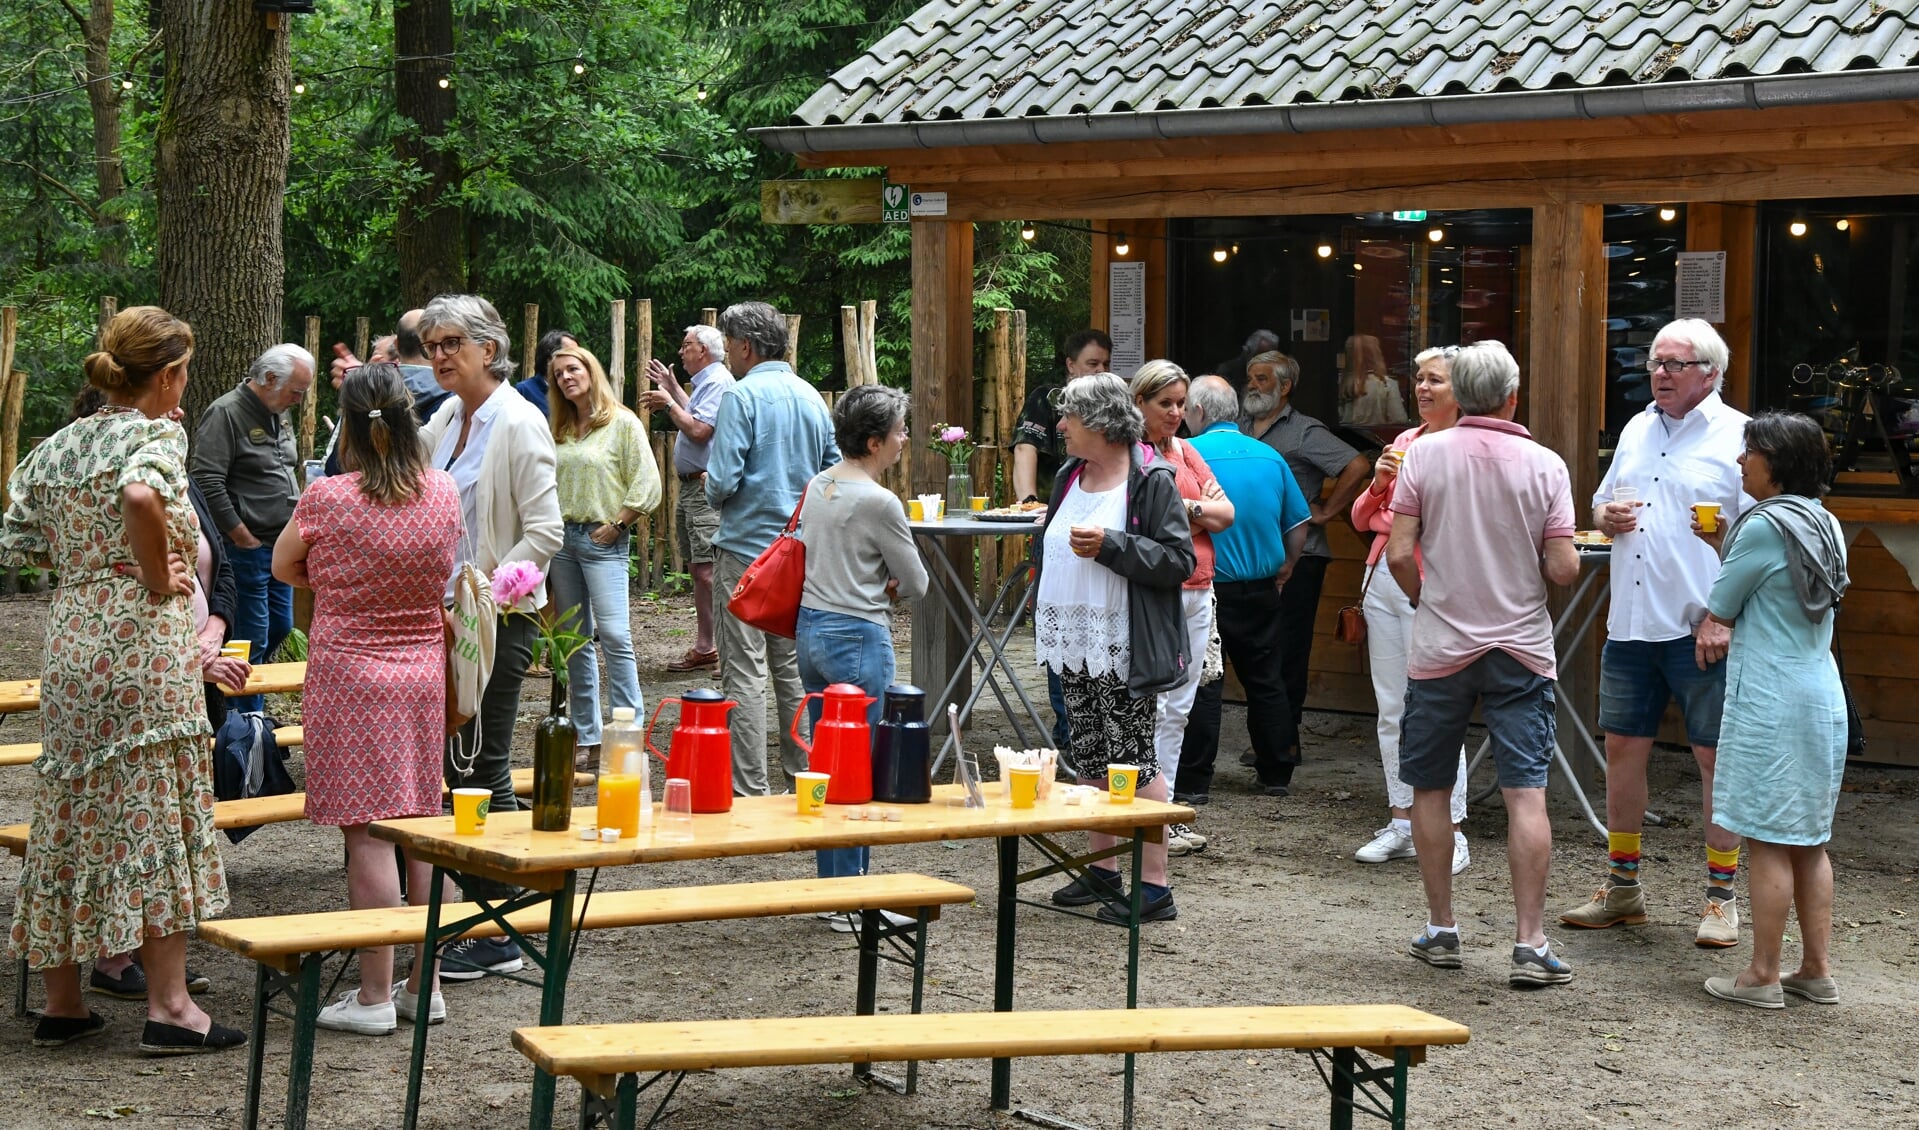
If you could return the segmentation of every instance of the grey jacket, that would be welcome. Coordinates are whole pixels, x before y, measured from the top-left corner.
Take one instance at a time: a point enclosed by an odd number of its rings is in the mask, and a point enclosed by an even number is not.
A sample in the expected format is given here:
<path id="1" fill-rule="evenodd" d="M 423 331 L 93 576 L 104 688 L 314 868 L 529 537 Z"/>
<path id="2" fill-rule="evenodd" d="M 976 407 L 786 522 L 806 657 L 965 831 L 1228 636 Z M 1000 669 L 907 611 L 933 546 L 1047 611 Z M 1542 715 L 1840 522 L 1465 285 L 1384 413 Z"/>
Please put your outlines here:
<path id="1" fill-rule="evenodd" d="M 297 458 L 292 428 L 283 415 L 268 412 L 250 384 L 244 382 L 209 406 L 197 426 L 188 474 L 201 488 L 221 536 L 243 522 L 255 537 L 270 546 L 289 520 L 299 494 L 295 473 Z"/>
<path id="2" fill-rule="evenodd" d="M 1178 687 L 1197 658 L 1188 654 L 1188 635 L 1179 590 L 1196 565 L 1188 518 L 1176 486 L 1174 466 L 1148 445 L 1133 445 L 1127 491 L 1127 530 L 1107 530 L 1096 561 L 1127 580 L 1131 653 L 1127 684 L 1135 698 Z M 1032 545 L 1036 588 L 1045 534 L 1066 493 L 1083 469 L 1083 460 L 1069 459 L 1057 473 L 1046 519 Z"/>

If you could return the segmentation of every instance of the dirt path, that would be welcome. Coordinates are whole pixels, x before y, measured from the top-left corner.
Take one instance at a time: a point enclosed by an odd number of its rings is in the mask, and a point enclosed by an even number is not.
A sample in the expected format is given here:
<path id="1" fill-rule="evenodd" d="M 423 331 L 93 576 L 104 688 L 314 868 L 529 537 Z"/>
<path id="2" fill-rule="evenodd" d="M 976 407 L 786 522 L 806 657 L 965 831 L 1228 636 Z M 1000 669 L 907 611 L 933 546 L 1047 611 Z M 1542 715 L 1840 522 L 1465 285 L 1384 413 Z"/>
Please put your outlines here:
<path id="1" fill-rule="evenodd" d="M 1703 863 L 1697 828 L 1698 781 L 1681 753 L 1660 752 L 1652 801 L 1675 825 L 1646 833 L 1652 925 L 1583 935 L 1554 931 L 1554 944 L 1578 971 L 1570 986 L 1522 994 L 1504 984 L 1510 925 L 1503 815 L 1494 799 L 1467 820 L 1474 862 L 1457 887 L 1467 968 L 1442 974 L 1407 958 L 1403 946 L 1424 919 L 1417 877 L 1410 862 L 1368 868 L 1349 856 L 1385 818 L 1369 718 L 1312 714 L 1301 795 L 1277 800 L 1256 796 L 1235 757 L 1244 744 L 1243 716 L 1229 707 L 1220 781 L 1198 825 L 1212 840 L 1205 853 L 1173 862 L 1179 920 L 1146 928 L 1141 1004 L 1404 1002 L 1472 1025 L 1470 1045 L 1436 1050 L 1411 1080 L 1412 1125 L 1427 1127 L 1904 1128 L 1919 1126 L 1919 1062 L 1906 1039 L 1919 1015 L 1919 773 L 1861 768 L 1849 773 L 1832 850 L 1837 892 L 1836 964 L 1845 1004 L 1765 1013 L 1712 1002 L 1699 988 L 1706 975 L 1734 972 L 1746 951 L 1704 952 L 1691 945 Z M 587 935 L 578 950 L 571 1021 L 851 1012 L 855 969 L 847 939 L 809 918 Z M 26 1023 L 0 1024 L 0 1127 L 90 1127 L 117 1108 L 133 1126 L 238 1126 L 245 1088 L 243 1055 L 151 1062 L 135 1056 L 140 1005 L 90 997 L 112 1026 L 103 1038 L 65 1051 L 32 1050 Z M 840 1069 L 738 1071 L 695 1077 L 683 1087 L 670 1125 L 682 1128 L 990 1127 L 1003 1123 L 988 1110 L 986 1062 L 926 1064 L 917 1098 L 861 1089 Z M 1138 1124 L 1142 1127 L 1307 1127 L 1325 1124 L 1325 1091 L 1301 1055 L 1270 1053 L 1142 1056 Z M 435 1130 L 524 1126 L 530 1071 L 505 1037 L 536 1014 L 532 991 L 507 982 L 450 987 L 450 1021 L 432 1034 L 424 1125 Z M 1123 1002 L 1124 933 L 1080 920 L 1026 909 L 1020 922 L 1020 1008 L 1115 1006 Z M 269 827 L 226 851 L 236 916 L 346 907 L 339 835 L 305 824 Z M 398 1125 L 408 1028 L 396 1039 L 320 1034 L 311 1126 L 342 1130 Z M 955 1011 L 990 1008 L 994 918 L 990 902 L 952 909 L 934 928 L 927 1009 Z M 1118 1126 L 1117 1057 L 1017 1063 L 1014 1099 L 1091 1125 Z M 690 640 L 691 609 L 682 601 L 635 608 L 636 637 L 647 700 L 706 682 L 663 672 Z M 1601 846 L 1567 799 L 1555 793 L 1556 861 L 1549 903 L 1556 908 L 1584 897 L 1601 869 Z M 603 886 L 654 885 L 810 875 L 810 859 L 770 857 L 603 874 Z M 993 851 L 981 842 L 879 850 L 874 865 L 946 877 L 991 894 Z M 38 675 L 45 597 L 0 599 L 0 678 Z M 226 952 L 196 945 L 191 960 L 216 981 L 204 1003 L 223 1023 L 246 1026 L 253 971 Z M 22 820 L 29 814 L 30 770 L 0 768 L 0 818 Z M 268 1038 L 267 1111 L 280 1102 L 287 1028 L 276 1021 Z M 30 715 L 0 724 L 0 742 L 36 740 Z M 882 1004 L 905 1008 L 905 975 L 883 975 Z M 533 682 L 525 697 L 521 764 L 544 683 Z M 559 1124 L 572 1125 L 575 1095 L 563 1087 Z M 978 740 L 992 741 L 994 724 L 982 717 Z"/>

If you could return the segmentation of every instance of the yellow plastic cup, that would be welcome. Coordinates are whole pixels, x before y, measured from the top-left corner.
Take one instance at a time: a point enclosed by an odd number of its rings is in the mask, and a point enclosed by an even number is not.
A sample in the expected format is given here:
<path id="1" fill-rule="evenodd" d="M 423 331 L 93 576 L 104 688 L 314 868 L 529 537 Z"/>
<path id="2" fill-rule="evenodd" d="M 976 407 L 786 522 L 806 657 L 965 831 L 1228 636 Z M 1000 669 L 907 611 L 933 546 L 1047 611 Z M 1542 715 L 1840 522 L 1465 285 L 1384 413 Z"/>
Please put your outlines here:
<path id="1" fill-rule="evenodd" d="M 969 510 L 973 512 L 982 512 L 987 508 L 988 496 L 969 496 Z"/>
<path id="2" fill-rule="evenodd" d="M 1133 801 L 1139 775 L 1139 768 L 1135 765 L 1114 763 L 1108 766 L 1108 784 L 1109 802 L 1113 804 L 1129 804 Z"/>
<path id="3" fill-rule="evenodd" d="M 598 780 L 598 794 L 597 822 L 600 828 L 618 828 L 621 838 L 636 838 L 639 830 L 639 801 L 640 779 L 637 774 L 611 774 L 603 773 Z"/>
<path id="4" fill-rule="evenodd" d="M 1715 503 L 1695 503 L 1692 508 L 1702 530 L 1707 533 L 1716 532 L 1718 523 L 1717 518 L 1722 506 Z"/>
<path id="5" fill-rule="evenodd" d="M 222 645 L 220 654 L 224 657 L 248 660 L 250 656 L 251 640 L 231 640 Z"/>
<path id="6" fill-rule="evenodd" d="M 455 835 L 478 835 L 483 834 L 492 795 L 489 789 L 467 788 L 453 789 Z"/>
<path id="7" fill-rule="evenodd" d="M 1008 769 L 1010 807 L 1016 809 L 1030 809 L 1035 807 L 1040 775 L 1037 768 L 1015 768 Z"/>
<path id="8" fill-rule="evenodd" d="M 909 520 L 914 521 L 925 521 L 923 506 L 920 501 L 916 498 L 906 500 Z"/>
<path id="9" fill-rule="evenodd" d="M 823 814 L 829 781 L 829 774 L 808 771 L 796 774 L 797 813 L 802 816 L 818 816 Z"/>

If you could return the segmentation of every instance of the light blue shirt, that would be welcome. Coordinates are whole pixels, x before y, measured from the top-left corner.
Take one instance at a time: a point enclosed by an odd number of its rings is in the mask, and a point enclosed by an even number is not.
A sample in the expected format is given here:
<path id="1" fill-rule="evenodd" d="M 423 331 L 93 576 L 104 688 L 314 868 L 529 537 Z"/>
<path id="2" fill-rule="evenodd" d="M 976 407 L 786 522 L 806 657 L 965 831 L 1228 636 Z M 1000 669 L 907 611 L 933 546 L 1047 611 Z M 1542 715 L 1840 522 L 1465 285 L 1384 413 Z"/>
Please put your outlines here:
<path id="1" fill-rule="evenodd" d="M 1188 442 L 1202 456 L 1235 509 L 1235 519 L 1229 528 L 1211 535 L 1215 558 L 1215 583 L 1266 580 L 1275 577 L 1286 562 L 1285 534 L 1311 517 L 1311 511 L 1286 459 L 1267 444 L 1242 434 L 1234 423 L 1221 421 Z"/>
<path id="2" fill-rule="evenodd" d="M 817 473 L 841 461 L 830 417 L 821 395 L 782 361 L 758 363 L 723 392 L 709 452 L 706 485 L 707 501 L 721 516 L 713 544 L 750 562 L 766 549 L 785 526 L 807 485 Z"/>

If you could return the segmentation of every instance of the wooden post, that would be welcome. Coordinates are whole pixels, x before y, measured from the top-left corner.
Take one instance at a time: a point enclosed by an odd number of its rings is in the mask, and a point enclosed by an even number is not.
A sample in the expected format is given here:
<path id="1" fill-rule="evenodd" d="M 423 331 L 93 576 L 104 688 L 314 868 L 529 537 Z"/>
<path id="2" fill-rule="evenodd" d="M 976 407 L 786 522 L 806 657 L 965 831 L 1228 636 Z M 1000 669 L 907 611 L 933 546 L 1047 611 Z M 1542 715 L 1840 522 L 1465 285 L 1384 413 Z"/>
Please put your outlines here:
<path id="1" fill-rule="evenodd" d="M 1008 442 L 1024 406 L 1026 394 L 1027 334 L 1027 312 L 1021 308 L 1011 311 L 1011 323 L 1009 329 L 1007 375 L 1001 386 L 1002 401 L 1000 411 L 1004 431 Z M 1005 537 L 1000 540 L 1002 574 L 1010 573 L 1028 553 L 1026 537 Z M 1005 471 L 1008 487 L 1007 503 L 1015 503 L 1019 501 L 1011 492 L 1012 459 L 1010 446 L 1003 446 Z"/>
<path id="2" fill-rule="evenodd" d="M 676 447 L 680 437 L 676 429 L 664 434 L 659 461 L 663 486 L 662 515 L 669 548 L 672 571 L 676 573 L 689 572 L 689 567 L 682 554 L 678 536 L 678 509 L 681 496 L 682 486 L 675 468 Z M 696 482 L 691 489 L 702 489 L 702 485 Z"/>
<path id="3" fill-rule="evenodd" d="M 879 380 L 877 372 L 876 353 L 877 301 L 868 299 L 860 302 L 860 345 L 863 364 L 862 383 L 878 384 Z"/>
<path id="4" fill-rule="evenodd" d="M 644 298 L 635 300 L 636 346 L 634 357 L 636 410 L 644 427 L 651 428 L 650 412 L 639 406 L 639 396 L 651 388 L 651 380 L 648 374 L 648 364 L 653 358 L 654 331 L 652 301 Z"/>
<path id="5" fill-rule="evenodd" d="M 1530 349 L 1521 386 L 1525 421 L 1535 440 L 1562 456 L 1570 473 L 1575 513 L 1585 513 L 1598 480 L 1598 437 L 1606 374 L 1605 328 L 1607 284 L 1601 204 L 1550 204 L 1533 208 L 1533 269 L 1530 292 Z M 1593 718 L 1597 683 L 1596 646 L 1561 658 L 1558 683 L 1573 716 L 1582 720 Z M 1588 758 L 1573 757 L 1574 774 L 1587 786 L 1597 784 L 1598 771 Z M 1551 590 L 1551 608 L 1556 616 L 1562 612 L 1570 591 Z"/>
<path id="6" fill-rule="evenodd" d="M 787 326 L 787 341 L 785 355 L 786 362 L 797 370 L 797 355 L 799 344 L 800 327 L 802 316 L 795 314 L 787 314 L 786 318 Z"/>
<path id="7" fill-rule="evenodd" d="M 370 346 L 370 319 L 364 315 L 355 319 L 355 356 L 359 358 L 364 362 L 368 357 Z M 318 355 L 316 353 L 316 364 Z M 320 375 L 316 373 L 316 378 Z"/>
<path id="8" fill-rule="evenodd" d="M 710 326 L 717 327 L 718 308 L 703 308 L 701 314 L 701 323 Z"/>
<path id="9" fill-rule="evenodd" d="M 17 345 L 17 309 L 13 306 L 0 307 L 0 513 L 10 504 L 9 481 L 18 459 L 18 434 L 22 419 L 26 378 L 24 372 L 16 372 L 11 368 Z"/>
<path id="10" fill-rule="evenodd" d="M 841 305 L 840 310 L 843 355 L 846 374 L 846 389 L 857 387 L 863 382 L 863 352 L 861 343 L 857 308 L 852 305 Z"/>
<path id="11" fill-rule="evenodd" d="M 912 222 L 912 419 L 919 437 L 936 422 L 973 420 L 972 304 L 974 255 L 973 227 L 969 222 L 923 221 Z M 969 691 L 971 674 L 965 659 L 966 630 L 956 627 L 938 600 L 921 599 L 912 603 L 912 675 L 914 682 L 936 696 L 957 675 L 956 695 Z M 946 462 L 918 439 L 909 444 L 911 493 L 944 492 Z M 975 578 L 972 540 L 954 537 L 944 547 L 963 587 L 970 589 Z"/>
<path id="12" fill-rule="evenodd" d="M 98 327 L 98 334 L 103 337 L 106 328 L 118 311 L 118 300 L 116 296 L 102 296 L 99 304 Z"/>
<path id="13" fill-rule="evenodd" d="M 626 328 L 626 318 L 627 304 L 625 300 L 611 300 L 611 349 L 608 367 L 608 375 L 616 404 L 624 404 Z"/>
<path id="14" fill-rule="evenodd" d="M 298 446 L 299 457 L 303 461 L 313 459 L 318 416 L 318 398 L 317 389 L 310 389 L 302 399 Z M 315 359 L 316 368 L 322 364 L 320 360 L 321 319 L 316 316 L 308 316 L 305 320 L 305 347 Z M 316 382 L 320 375 L 316 372 Z"/>
<path id="15" fill-rule="evenodd" d="M 539 306 L 535 303 L 526 303 L 524 307 L 524 322 L 522 378 L 540 375 L 534 371 L 539 333 Z"/>
<path id="16" fill-rule="evenodd" d="M 982 443 L 990 442 L 1005 450 L 1010 437 L 1012 421 L 1003 416 L 1003 389 L 1010 377 L 1010 353 L 1011 309 L 997 307 L 994 311 L 994 323 L 990 334 L 988 358 L 985 368 L 985 385 L 980 414 L 980 435 Z"/>

